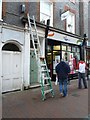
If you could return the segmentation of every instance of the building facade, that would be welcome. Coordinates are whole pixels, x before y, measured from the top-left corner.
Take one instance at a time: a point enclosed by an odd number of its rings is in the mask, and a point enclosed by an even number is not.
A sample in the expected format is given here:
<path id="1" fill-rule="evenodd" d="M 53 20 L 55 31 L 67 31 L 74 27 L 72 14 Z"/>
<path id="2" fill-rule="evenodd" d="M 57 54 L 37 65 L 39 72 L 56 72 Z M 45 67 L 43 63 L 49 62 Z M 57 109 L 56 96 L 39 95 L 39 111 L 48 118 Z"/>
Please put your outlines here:
<path id="1" fill-rule="evenodd" d="M 41 0 L 40 2 L 9 2 L 0 2 L 1 8 L 0 12 L 1 10 L 0 16 L 1 14 L 0 21 L 0 61 L 1 69 L 0 74 L 2 82 L 2 92 L 5 92 L 15 90 L 32 87 L 33 86 L 38 86 L 40 78 L 39 77 L 39 72 L 37 64 L 35 58 L 34 50 L 32 45 L 29 31 L 27 22 L 26 13 L 30 12 L 29 13 L 31 17 L 34 15 L 36 20 L 37 28 L 41 46 L 42 52 L 42 56 L 46 56 L 46 61 L 47 59 L 49 69 L 51 69 L 51 73 L 50 73 L 53 80 L 54 80 L 55 64 L 57 58 L 61 59 L 65 59 L 67 61 L 72 62 L 70 61 L 76 55 L 75 53 L 76 51 L 78 55 L 78 59 L 80 59 L 80 44 L 82 43 L 77 41 L 82 41 L 83 39 L 80 35 L 80 25 L 79 27 L 80 21 L 80 3 L 75 1 L 76 0 L 69 0 L 66 2 L 51 2 L 53 1 L 46 2 Z M 47 27 L 47 20 L 50 19 L 49 31 L 47 32 L 52 31 L 54 34 L 54 36 L 47 36 L 47 43 L 46 45 L 45 35 L 45 31 Z M 50 66 L 49 61 L 51 61 L 51 65 Z M 75 70 L 71 71 L 75 73 Z"/>

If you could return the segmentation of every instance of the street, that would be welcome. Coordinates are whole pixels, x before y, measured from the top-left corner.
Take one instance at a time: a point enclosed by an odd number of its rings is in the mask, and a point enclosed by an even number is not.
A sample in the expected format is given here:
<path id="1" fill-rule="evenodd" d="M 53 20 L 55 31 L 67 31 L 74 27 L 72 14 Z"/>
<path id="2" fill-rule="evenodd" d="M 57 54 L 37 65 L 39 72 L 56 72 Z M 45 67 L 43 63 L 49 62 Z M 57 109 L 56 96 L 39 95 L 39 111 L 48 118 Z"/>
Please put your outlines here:
<path id="1" fill-rule="evenodd" d="M 53 99 L 50 94 L 47 94 L 47 99 L 44 101 L 42 101 L 41 96 L 40 87 L 38 88 L 31 89 L 23 91 L 19 91 L 5 94 L 3 94 L 2 101 L 3 101 L 2 108 L 3 113 L 2 116 L 4 118 L 86 118 L 88 115 L 88 89 L 83 89 L 85 88 L 79 89 L 77 87 L 78 81 L 76 80 L 72 80 L 70 85 L 68 85 L 68 96 L 63 98 L 60 98 L 58 85 L 54 85 L 56 84 L 53 82 L 52 82 L 55 94 L 55 96 Z"/>

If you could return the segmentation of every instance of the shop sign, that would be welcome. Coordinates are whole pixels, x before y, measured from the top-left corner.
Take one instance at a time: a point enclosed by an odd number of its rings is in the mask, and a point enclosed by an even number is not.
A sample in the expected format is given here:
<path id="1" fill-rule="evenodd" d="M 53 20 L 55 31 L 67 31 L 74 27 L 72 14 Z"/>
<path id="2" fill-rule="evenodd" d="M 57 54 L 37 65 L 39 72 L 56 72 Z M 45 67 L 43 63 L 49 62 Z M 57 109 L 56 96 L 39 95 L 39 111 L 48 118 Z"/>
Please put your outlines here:
<path id="1" fill-rule="evenodd" d="M 55 32 L 54 31 L 54 35 L 46 37 L 53 40 L 55 40 L 60 41 L 73 44 L 80 45 L 81 44 L 81 40 L 80 40 L 77 38 L 66 35 Z"/>

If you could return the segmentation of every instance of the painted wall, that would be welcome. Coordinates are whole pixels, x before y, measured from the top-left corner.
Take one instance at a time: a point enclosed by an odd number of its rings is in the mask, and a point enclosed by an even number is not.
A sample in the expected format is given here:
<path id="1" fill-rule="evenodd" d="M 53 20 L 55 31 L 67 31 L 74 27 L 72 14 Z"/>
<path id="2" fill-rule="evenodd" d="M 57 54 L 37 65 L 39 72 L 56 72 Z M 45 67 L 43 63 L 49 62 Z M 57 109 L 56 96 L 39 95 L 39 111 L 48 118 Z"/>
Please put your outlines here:
<path id="1" fill-rule="evenodd" d="M 15 27 L 15 28 L 12 26 L 7 25 L 7 26 L 3 24 L 4 25 L 0 25 L 0 32 L 1 30 L 0 35 L 0 66 L 3 66 L 2 65 L 2 49 L 3 45 L 9 41 L 13 43 L 19 44 L 19 45 L 21 48 L 21 77 L 22 81 L 21 85 L 21 89 L 23 89 L 23 86 L 27 86 L 25 87 L 29 86 L 30 76 L 30 68 L 29 70 L 30 64 L 30 37 L 29 33 L 27 29 L 25 31 Z M 0 72 L 0 81 L 2 81 L 2 67 L 1 67 Z"/>

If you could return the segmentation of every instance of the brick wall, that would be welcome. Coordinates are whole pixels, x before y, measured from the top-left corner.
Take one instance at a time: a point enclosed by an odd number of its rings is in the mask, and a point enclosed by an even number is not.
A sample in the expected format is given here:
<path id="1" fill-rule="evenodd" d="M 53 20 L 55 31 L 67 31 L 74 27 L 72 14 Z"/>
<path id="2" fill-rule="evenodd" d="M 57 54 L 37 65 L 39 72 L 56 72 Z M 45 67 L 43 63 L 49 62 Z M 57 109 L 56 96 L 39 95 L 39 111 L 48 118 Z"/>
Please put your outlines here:
<path id="1" fill-rule="evenodd" d="M 76 34 L 79 34 L 79 3 L 78 2 L 74 4 L 73 3 L 69 1 L 70 2 L 58 2 L 54 3 L 54 27 L 64 30 L 66 29 L 65 26 L 66 22 L 65 24 L 65 20 L 61 21 L 60 13 L 63 13 L 64 11 L 69 9 L 70 11 L 76 14 L 75 18 L 76 16 L 75 20 L 76 19 L 75 29 L 76 27 Z"/>
<path id="2" fill-rule="evenodd" d="M 36 20 L 39 21 L 40 21 L 40 3 L 38 2 L 29 2 L 28 4 L 28 0 L 25 1 L 27 2 L 14 2 L 14 3 L 12 2 L 8 3 L 10 2 L 4 3 L 3 12 L 3 18 L 4 22 L 11 24 L 13 24 L 17 26 L 24 27 L 24 26 L 21 21 L 21 19 L 20 19 L 22 15 L 20 9 L 21 8 L 20 5 L 24 3 L 25 4 L 27 9 L 26 10 L 27 13 L 29 11 L 31 18 L 34 14 Z M 65 6 L 69 7 L 72 10 L 76 12 L 76 34 L 79 34 L 79 2 L 77 2 L 74 4 L 68 0 L 68 2 L 54 2 L 53 7 L 54 8 L 53 15 L 54 13 L 53 17 L 54 27 L 57 28 L 64 30 L 65 30 L 65 21 L 61 21 L 60 13 L 63 12 L 64 12 L 65 8 Z"/>

